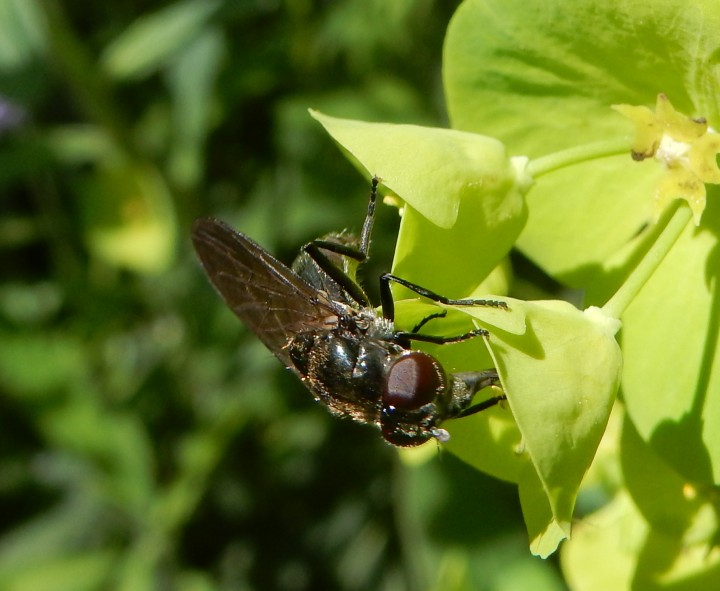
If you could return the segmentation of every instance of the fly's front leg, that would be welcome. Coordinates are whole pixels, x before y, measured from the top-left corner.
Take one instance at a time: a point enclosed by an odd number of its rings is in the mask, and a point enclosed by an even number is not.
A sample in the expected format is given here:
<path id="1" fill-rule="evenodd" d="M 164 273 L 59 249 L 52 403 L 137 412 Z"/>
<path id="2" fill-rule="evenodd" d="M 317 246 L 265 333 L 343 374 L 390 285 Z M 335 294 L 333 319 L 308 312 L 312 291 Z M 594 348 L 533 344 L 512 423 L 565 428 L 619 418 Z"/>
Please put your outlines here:
<path id="1" fill-rule="evenodd" d="M 434 319 L 443 318 L 447 317 L 447 309 L 442 311 L 428 315 L 418 322 L 410 332 L 399 331 L 395 333 L 405 339 L 427 342 L 435 344 L 442 344 L 455 343 L 481 336 L 485 337 L 489 336 L 489 332 L 484 329 L 476 329 L 460 335 L 446 337 L 421 333 L 419 332 L 422 327 L 430 321 Z"/>
<path id="2" fill-rule="evenodd" d="M 505 400 L 507 396 L 503 393 L 470 406 L 474 394 L 486 388 L 491 387 L 497 388 L 501 385 L 496 369 L 475 372 L 463 372 L 452 374 L 452 400 L 449 414 L 451 418 L 465 417 L 490 408 Z"/>

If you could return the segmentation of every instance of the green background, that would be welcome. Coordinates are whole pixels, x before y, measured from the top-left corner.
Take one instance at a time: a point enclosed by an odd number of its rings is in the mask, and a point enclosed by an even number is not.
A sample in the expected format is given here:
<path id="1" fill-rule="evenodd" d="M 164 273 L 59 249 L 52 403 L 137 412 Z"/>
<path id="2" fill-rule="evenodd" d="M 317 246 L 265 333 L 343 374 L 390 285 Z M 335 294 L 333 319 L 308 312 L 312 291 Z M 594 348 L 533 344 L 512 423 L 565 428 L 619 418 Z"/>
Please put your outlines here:
<path id="1" fill-rule="evenodd" d="M 447 126 L 440 71 L 443 36 L 457 2 L 364 0 L 320 1 L 205 0 L 106 2 L 0 0 L 0 97 L 25 113 L 19 126 L 0 116 L 0 586 L 12 590 L 157 589 L 374 589 L 563 589 L 553 562 L 530 557 L 515 487 L 484 476 L 440 450 L 417 462 L 404 461 L 369 428 L 331 418 L 223 306 L 200 271 L 188 241 L 193 218 L 210 214 L 223 218 L 288 263 L 301 244 L 330 230 L 361 228 L 370 184 L 353 170 L 306 109 L 346 118 Z M 390 268 L 398 223 L 395 209 L 380 207 L 373 243 L 373 260 L 363 271 L 374 297 L 377 274 Z"/>

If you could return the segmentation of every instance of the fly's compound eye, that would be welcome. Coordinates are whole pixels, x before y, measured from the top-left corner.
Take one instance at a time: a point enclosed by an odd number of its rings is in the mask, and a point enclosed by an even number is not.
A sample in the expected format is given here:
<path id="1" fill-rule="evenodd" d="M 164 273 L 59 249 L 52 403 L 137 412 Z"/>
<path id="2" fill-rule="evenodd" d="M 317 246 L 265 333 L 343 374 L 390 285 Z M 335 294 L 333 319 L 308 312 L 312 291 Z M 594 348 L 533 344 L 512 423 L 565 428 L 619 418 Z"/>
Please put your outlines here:
<path id="1" fill-rule="evenodd" d="M 446 382 L 444 371 L 436 359 L 425 353 L 418 351 L 411 351 L 397 358 L 389 368 L 386 377 L 383 399 L 384 406 L 405 410 L 414 410 L 434 401 L 437 396 L 445 390 Z"/>

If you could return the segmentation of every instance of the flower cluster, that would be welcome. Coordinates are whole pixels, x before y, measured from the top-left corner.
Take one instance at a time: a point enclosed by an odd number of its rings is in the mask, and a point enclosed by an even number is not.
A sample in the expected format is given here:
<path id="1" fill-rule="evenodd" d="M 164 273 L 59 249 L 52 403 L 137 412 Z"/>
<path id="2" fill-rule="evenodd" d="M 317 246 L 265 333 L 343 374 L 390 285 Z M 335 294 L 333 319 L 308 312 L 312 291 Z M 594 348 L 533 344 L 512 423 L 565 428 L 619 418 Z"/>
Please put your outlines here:
<path id="1" fill-rule="evenodd" d="M 658 94 L 655 112 L 645 106 L 613 105 L 614 109 L 631 120 L 635 125 L 635 135 L 632 146 L 632 155 L 635 161 L 653 157 L 668 169 L 656 190 L 656 214 L 660 214 L 672 199 L 685 199 L 691 208 L 695 224 L 699 224 L 706 202 L 706 183 L 720 184 L 720 169 L 715 158 L 720 151 L 720 134 L 708 126 L 707 120 L 690 118 L 675 110 L 665 94 Z"/>

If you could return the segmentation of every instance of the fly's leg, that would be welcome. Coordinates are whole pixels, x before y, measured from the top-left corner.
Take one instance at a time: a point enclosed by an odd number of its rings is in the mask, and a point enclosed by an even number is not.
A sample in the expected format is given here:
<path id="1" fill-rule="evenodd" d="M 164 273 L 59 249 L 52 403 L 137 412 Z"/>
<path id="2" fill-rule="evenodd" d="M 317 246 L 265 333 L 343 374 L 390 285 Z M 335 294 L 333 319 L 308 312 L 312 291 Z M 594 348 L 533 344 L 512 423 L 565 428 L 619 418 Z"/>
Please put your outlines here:
<path id="1" fill-rule="evenodd" d="M 460 418 L 472 415 L 492 407 L 507 399 L 507 398 L 504 394 L 493 397 L 482 402 L 474 405 L 466 409 L 456 416 L 456 418 Z"/>
<path id="2" fill-rule="evenodd" d="M 430 290 L 386 272 L 380 278 L 380 292 L 383 315 L 386 319 L 394 321 L 394 302 L 390 286 L 391 282 L 397 283 L 426 298 L 445 305 L 456 306 L 481 306 L 508 309 L 507 303 L 497 300 L 475 299 L 454 299 L 445 297 Z"/>
<path id="3" fill-rule="evenodd" d="M 447 310 L 442 310 L 442 311 L 428 315 L 415 325 L 411 332 L 414 333 L 418 333 L 421 328 L 431 320 L 439 318 L 443 318 L 447 316 Z"/>
<path id="4" fill-rule="evenodd" d="M 331 260 L 323 251 L 329 252 L 351 258 L 361 263 L 368 259 L 370 240 L 374 219 L 377 196 L 377 187 L 380 179 L 374 175 L 372 180 L 370 197 L 366 216 L 361 233 L 360 242 L 357 247 L 327 240 L 315 240 L 305 245 L 303 249 L 316 264 L 355 301 L 362 306 L 369 307 L 370 303 L 366 295 L 360 286 Z"/>
<path id="5" fill-rule="evenodd" d="M 398 342 L 405 343 L 409 346 L 409 341 L 415 341 L 426 342 L 434 344 L 442 344 L 455 343 L 481 336 L 485 337 L 489 336 L 489 332 L 484 329 L 476 329 L 460 335 L 450 336 L 441 336 L 422 333 L 418 332 L 421 328 L 431 320 L 438 318 L 444 318 L 448 312 L 444 310 L 440 312 L 431 314 L 423 318 L 410 332 L 404 331 L 395 331 L 394 336 L 397 338 Z"/>
<path id="6" fill-rule="evenodd" d="M 505 400 L 505 394 L 500 394 L 468 407 L 475 393 L 488 387 L 499 387 L 500 381 L 495 369 L 476 372 L 464 372 L 452 374 L 453 386 L 452 384 L 453 408 L 448 409 L 451 418 L 459 418 L 469 416 L 492 407 Z"/>
<path id="7" fill-rule="evenodd" d="M 371 181 L 371 191 L 366 216 L 361 233 L 360 244 L 360 253 L 361 251 L 366 259 L 368 255 L 370 243 L 370 238 L 374 221 L 375 211 L 375 207 L 377 199 L 377 188 L 381 179 L 374 175 Z"/>
<path id="8" fill-rule="evenodd" d="M 454 336 L 441 336 L 410 332 L 397 331 L 395 334 L 398 338 L 430 343 L 435 344 L 441 344 L 456 343 L 480 336 L 486 337 L 489 336 L 489 332 L 484 329 L 476 329 L 463 334 Z"/>

